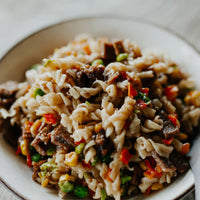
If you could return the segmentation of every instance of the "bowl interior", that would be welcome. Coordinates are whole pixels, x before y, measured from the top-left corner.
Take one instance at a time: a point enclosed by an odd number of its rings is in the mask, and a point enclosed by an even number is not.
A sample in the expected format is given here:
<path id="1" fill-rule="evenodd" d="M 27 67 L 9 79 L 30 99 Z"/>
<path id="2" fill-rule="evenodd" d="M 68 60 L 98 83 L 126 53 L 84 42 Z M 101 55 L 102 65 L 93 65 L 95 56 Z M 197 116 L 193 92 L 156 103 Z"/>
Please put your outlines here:
<path id="1" fill-rule="evenodd" d="M 30 36 L 19 43 L 3 57 L 0 63 L 0 83 L 10 79 L 20 81 L 24 80 L 24 72 L 33 64 L 41 62 L 42 58 L 46 57 L 53 52 L 54 49 L 64 45 L 76 35 L 80 33 L 89 33 L 97 37 L 100 36 L 105 36 L 111 38 L 128 38 L 135 41 L 141 48 L 157 48 L 168 54 L 172 59 L 182 67 L 184 71 L 189 72 L 195 79 L 198 87 L 200 83 L 199 75 L 200 69 L 198 65 L 200 62 L 200 56 L 195 50 L 184 41 L 178 37 L 163 29 L 147 23 L 125 19 L 103 18 L 87 18 L 68 21 L 44 29 Z M 44 188 L 32 181 L 32 172 L 21 158 L 15 156 L 14 149 L 9 146 L 2 138 L 2 134 L 0 134 L 0 175 L 1 179 L 17 193 L 27 199 L 49 199 L 47 200 L 59 199 L 55 191 Z M 174 199 L 181 195 L 193 186 L 194 182 L 193 176 L 190 169 L 184 176 L 181 176 L 164 189 L 149 196 L 148 199 L 160 200 L 161 199 Z M 147 197 L 139 196 L 131 199 L 146 199 Z"/>

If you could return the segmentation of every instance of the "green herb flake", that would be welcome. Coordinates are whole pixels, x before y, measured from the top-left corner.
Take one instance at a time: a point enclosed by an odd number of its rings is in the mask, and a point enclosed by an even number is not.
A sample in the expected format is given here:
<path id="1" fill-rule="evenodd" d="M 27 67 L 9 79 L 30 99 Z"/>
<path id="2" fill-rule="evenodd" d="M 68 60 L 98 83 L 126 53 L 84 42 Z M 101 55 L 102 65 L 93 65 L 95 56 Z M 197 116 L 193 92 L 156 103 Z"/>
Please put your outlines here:
<path id="1" fill-rule="evenodd" d="M 139 112 L 140 114 L 140 110 L 134 110 L 134 113 L 138 114 Z"/>
<path id="2" fill-rule="evenodd" d="M 77 154 L 81 154 L 85 146 L 85 143 L 80 143 L 77 147 L 76 145 L 75 151 Z"/>
<path id="3" fill-rule="evenodd" d="M 146 97 L 148 96 L 144 93 L 140 92 L 139 91 L 136 97 L 135 96 L 136 101 L 138 99 L 142 100 L 147 104 L 148 104 L 152 101 L 148 98 L 150 97 Z"/>
<path id="4" fill-rule="evenodd" d="M 123 185 L 127 182 L 131 181 L 132 177 L 131 179 L 131 176 L 122 176 L 121 179 L 121 184 Z"/>
<path id="5" fill-rule="evenodd" d="M 101 200 L 106 200 L 107 196 L 106 192 L 104 188 L 102 188 L 101 191 Z"/>
<path id="6" fill-rule="evenodd" d="M 108 152 L 105 156 L 102 157 L 101 161 L 107 164 L 109 164 L 113 159 L 111 157 L 112 152 Z"/>
<path id="7" fill-rule="evenodd" d="M 171 66 L 175 69 L 174 70 L 178 69 L 178 66 L 176 65 Z"/>
<path id="8" fill-rule="evenodd" d="M 37 95 L 42 96 L 46 95 L 45 94 L 43 90 L 39 88 L 36 88 L 33 94 L 33 96 L 35 99 Z"/>
<path id="9" fill-rule="evenodd" d="M 93 162 L 90 164 L 93 166 L 95 166 L 98 161 L 98 156 L 96 155 Z"/>
<path id="10" fill-rule="evenodd" d="M 90 102 L 86 101 L 84 102 L 88 105 L 90 105 Z"/>
<path id="11" fill-rule="evenodd" d="M 44 68 L 45 67 L 50 64 L 54 62 L 56 60 L 52 60 L 48 59 L 50 60 L 46 60 L 44 64 Z"/>

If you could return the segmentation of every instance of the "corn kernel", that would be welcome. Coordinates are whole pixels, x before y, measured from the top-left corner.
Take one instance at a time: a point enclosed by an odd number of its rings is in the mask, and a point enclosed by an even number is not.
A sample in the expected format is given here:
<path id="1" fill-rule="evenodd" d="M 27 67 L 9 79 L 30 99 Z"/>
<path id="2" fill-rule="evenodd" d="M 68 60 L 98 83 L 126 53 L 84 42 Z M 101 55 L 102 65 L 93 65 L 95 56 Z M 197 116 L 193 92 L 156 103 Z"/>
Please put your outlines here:
<path id="1" fill-rule="evenodd" d="M 38 119 L 39 120 L 36 120 L 33 124 L 30 129 L 31 133 L 35 136 L 38 134 L 38 130 L 41 125 L 42 121 Z"/>
<path id="2" fill-rule="evenodd" d="M 46 186 L 48 183 L 48 179 L 44 179 L 42 182 L 42 187 L 46 187 Z"/>
<path id="3" fill-rule="evenodd" d="M 65 164 L 71 167 L 73 167 L 77 165 L 78 161 L 78 154 L 74 152 L 69 152 L 71 153 L 65 154 Z"/>
<path id="4" fill-rule="evenodd" d="M 156 171 L 159 173 L 163 172 L 162 171 L 161 167 L 157 164 L 156 167 Z"/>
<path id="5" fill-rule="evenodd" d="M 95 125 L 94 129 L 96 133 L 99 133 L 100 129 L 101 131 L 102 125 L 103 124 L 99 123 Z"/>
<path id="6" fill-rule="evenodd" d="M 163 184 L 158 183 L 154 183 L 151 187 L 151 190 L 158 190 L 163 188 Z"/>
<path id="7" fill-rule="evenodd" d="M 191 104 L 197 107 L 200 106 L 200 92 L 196 90 L 190 92 L 189 93 L 184 99 L 184 100 L 187 104 Z"/>
<path id="8" fill-rule="evenodd" d="M 144 162 L 140 162 L 140 167 L 144 170 L 148 169 L 147 168 Z"/>
<path id="9" fill-rule="evenodd" d="M 28 145 L 28 141 L 27 140 L 23 140 L 20 142 L 20 146 L 21 152 L 24 156 L 27 156 L 29 153 Z"/>
<path id="10" fill-rule="evenodd" d="M 62 175 L 59 180 L 59 182 L 66 181 L 70 181 L 74 182 L 75 181 L 75 177 L 71 176 L 67 174 L 63 175 Z"/>
<path id="11" fill-rule="evenodd" d="M 177 133 L 176 136 L 176 138 L 182 141 L 182 140 L 186 140 L 188 137 L 188 135 L 184 133 Z"/>
<path id="12" fill-rule="evenodd" d="M 40 171 L 38 174 L 40 178 L 43 178 L 42 173 Z"/>

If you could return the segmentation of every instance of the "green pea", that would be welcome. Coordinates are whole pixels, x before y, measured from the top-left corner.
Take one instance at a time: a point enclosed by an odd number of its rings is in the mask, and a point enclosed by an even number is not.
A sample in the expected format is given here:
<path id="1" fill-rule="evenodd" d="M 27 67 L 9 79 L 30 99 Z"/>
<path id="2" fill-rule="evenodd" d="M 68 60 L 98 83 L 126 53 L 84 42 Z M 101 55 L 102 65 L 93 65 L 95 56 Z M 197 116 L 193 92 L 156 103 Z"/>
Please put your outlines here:
<path id="1" fill-rule="evenodd" d="M 47 153 L 48 156 L 51 156 L 55 153 L 56 149 L 54 146 L 52 146 L 48 148 Z"/>
<path id="2" fill-rule="evenodd" d="M 72 192 L 74 188 L 74 186 L 71 182 L 67 181 L 61 181 L 63 182 L 59 182 L 58 184 L 61 190 L 62 191 L 66 193 Z"/>
<path id="3" fill-rule="evenodd" d="M 99 64 L 104 65 L 103 60 L 101 59 L 97 59 L 93 61 L 91 65 L 93 66 Z"/>
<path id="4" fill-rule="evenodd" d="M 41 157 L 42 156 L 38 153 L 36 153 L 32 155 L 31 158 L 32 161 L 36 162 L 40 161 Z"/>
<path id="5" fill-rule="evenodd" d="M 119 62 L 124 60 L 128 58 L 128 54 L 126 53 L 122 53 L 120 54 L 116 57 L 117 62 L 118 61 Z"/>
<path id="6" fill-rule="evenodd" d="M 88 188 L 82 185 L 77 185 L 74 190 L 75 191 L 73 191 L 76 196 L 82 198 L 84 198 L 88 196 Z"/>
<path id="7" fill-rule="evenodd" d="M 107 196 L 106 192 L 104 188 L 102 188 L 101 191 L 101 200 L 106 200 Z"/>
<path id="8" fill-rule="evenodd" d="M 57 168 L 57 165 L 55 163 L 49 162 L 45 162 L 47 163 L 43 163 L 40 167 L 41 170 L 44 171 L 52 171 Z"/>
<path id="9" fill-rule="evenodd" d="M 75 151 L 77 154 L 81 154 L 85 146 L 85 143 L 80 143 L 77 147 L 76 145 Z"/>
<path id="10" fill-rule="evenodd" d="M 42 96 L 46 94 L 43 92 L 44 91 L 39 88 L 36 88 L 34 92 L 33 96 L 35 99 L 37 95 Z"/>

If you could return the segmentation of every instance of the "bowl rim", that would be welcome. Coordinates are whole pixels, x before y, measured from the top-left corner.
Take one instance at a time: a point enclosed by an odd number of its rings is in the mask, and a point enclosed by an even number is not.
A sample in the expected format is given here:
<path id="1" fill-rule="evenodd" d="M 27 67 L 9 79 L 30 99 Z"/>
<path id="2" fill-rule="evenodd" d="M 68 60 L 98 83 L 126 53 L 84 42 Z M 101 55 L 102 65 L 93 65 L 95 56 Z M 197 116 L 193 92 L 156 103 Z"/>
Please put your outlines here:
<path id="1" fill-rule="evenodd" d="M 178 33 L 166 27 L 148 20 L 140 18 L 134 17 L 128 16 L 130 17 L 114 14 L 116 15 L 112 15 L 106 14 L 108 15 L 102 15 L 86 16 L 82 16 L 80 15 L 76 17 L 68 17 L 67 19 L 61 20 L 43 27 L 37 29 L 30 34 L 27 34 L 27 36 L 23 37 L 17 42 L 16 42 L 6 51 L 2 53 L 2 57 L 0 54 L 0 63 L 14 50 L 24 42 L 34 36 L 40 33 L 49 29 L 66 23 L 73 22 L 81 20 L 100 19 L 120 20 L 134 22 L 140 23 L 145 25 L 149 25 L 158 29 L 163 30 L 174 36 L 178 38 L 188 45 L 189 46 L 200 56 L 200 52 L 195 45 L 190 42 Z M 24 200 L 28 200 L 20 194 L 14 189 L 0 176 L 0 184 L 5 188 L 14 194 L 17 198 Z M 195 190 L 195 186 L 193 183 L 193 185 L 181 194 L 180 195 L 175 198 L 177 199 L 182 199 Z"/>

